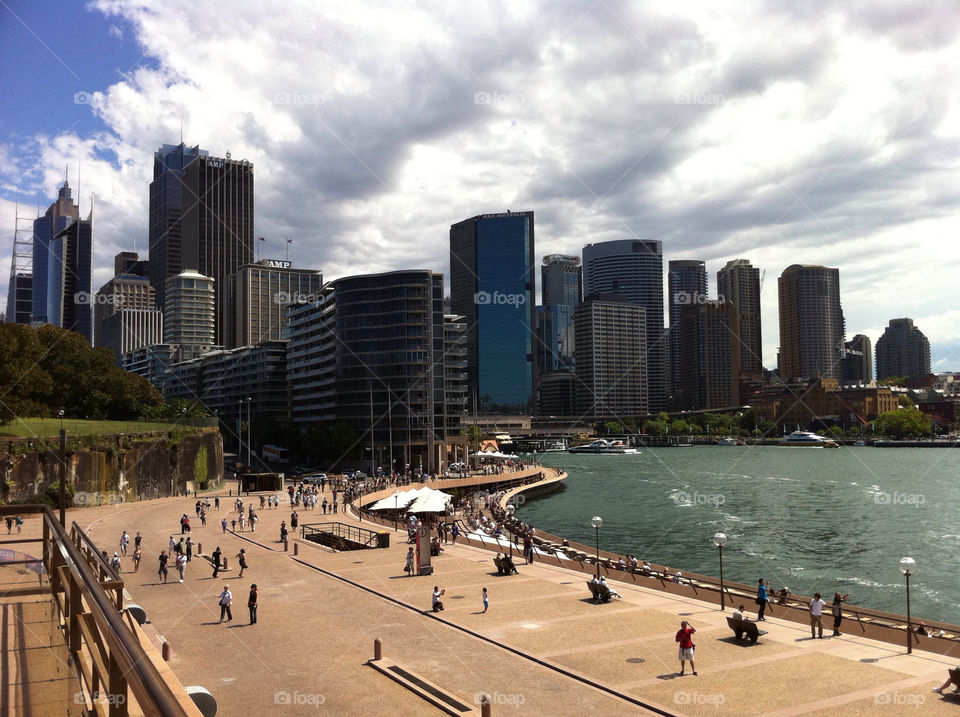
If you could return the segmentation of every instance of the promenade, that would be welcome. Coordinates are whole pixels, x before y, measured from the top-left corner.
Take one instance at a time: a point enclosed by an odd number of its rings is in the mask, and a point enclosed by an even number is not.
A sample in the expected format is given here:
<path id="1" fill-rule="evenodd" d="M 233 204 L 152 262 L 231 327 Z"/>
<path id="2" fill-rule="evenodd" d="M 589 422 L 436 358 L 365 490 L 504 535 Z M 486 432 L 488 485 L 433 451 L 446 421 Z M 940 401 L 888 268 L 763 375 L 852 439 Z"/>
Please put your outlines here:
<path id="1" fill-rule="evenodd" d="M 171 667 L 183 683 L 204 685 L 218 699 L 221 716 L 263 711 L 280 715 L 328 713 L 349 715 L 440 714 L 439 710 L 365 664 L 372 657 L 374 637 L 383 640 L 385 662 L 398 665 L 476 708 L 475 695 L 481 691 L 494 695 L 493 714 L 581 715 L 586 712 L 645 714 L 644 703 L 666 714 L 702 715 L 901 714 L 920 706 L 926 714 L 958 714 L 960 699 L 932 693 L 960 659 L 917 650 L 908 657 L 903 648 L 851 635 L 812 641 L 807 626 L 773 617 L 761 626 L 769 631 L 755 647 L 736 643 L 716 605 L 635 584 L 614 583 L 624 598 L 605 605 L 590 602 L 583 574 L 545 563 L 525 566 L 518 559 L 519 575 L 497 577 L 491 552 L 462 544 L 445 546 L 432 576 L 408 577 L 403 573 L 405 531 L 393 533 L 390 549 L 337 553 L 308 543 L 284 553 L 279 540 L 280 520 L 290 521 L 290 509 L 283 495 L 280 510 L 257 510 L 260 520 L 256 533 L 221 534 L 220 517 L 231 518 L 232 498 L 222 497 L 220 511 L 211 511 L 205 528 L 195 519 L 192 498 L 174 498 L 68 511 L 111 556 L 123 531 L 144 534 L 143 563 L 134 575 L 130 556 L 121 559 L 130 600 L 144 606 L 151 621 L 146 630 L 171 642 Z M 194 556 L 182 585 L 171 568 L 169 584 L 157 584 L 156 557 L 178 531 L 180 514 L 190 515 L 194 539 L 208 556 L 219 544 L 231 567 L 214 581 L 208 561 Z M 680 676 L 674 635 L 682 618 L 694 625 L 698 676 Z M 226 582 L 234 593 L 234 621 L 218 625 L 217 595 Z M 259 584 L 261 604 L 257 626 L 247 626 L 246 595 L 252 582 Z M 299 512 L 301 524 L 337 520 L 357 524 L 355 515 L 326 516 L 320 510 Z M 429 613 L 431 591 L 436 584 L 446 589 L 444 613 Z M 245 547 L 249 567 L 239 579 L 235 555 Z M 483 615 L 480 594 L 485 585 L 490 595 L 490 610 Z"/>

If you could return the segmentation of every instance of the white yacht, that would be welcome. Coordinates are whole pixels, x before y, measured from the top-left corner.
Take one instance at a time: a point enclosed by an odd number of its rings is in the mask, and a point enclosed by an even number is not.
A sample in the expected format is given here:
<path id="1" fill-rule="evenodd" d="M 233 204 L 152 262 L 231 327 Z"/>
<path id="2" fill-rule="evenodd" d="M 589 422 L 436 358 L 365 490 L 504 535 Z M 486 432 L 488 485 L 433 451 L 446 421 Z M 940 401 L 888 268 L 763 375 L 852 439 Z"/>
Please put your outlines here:
<path id="1" fill-rule="evenodd" d="M 608 454 L 636 454 L 640 452 L 636 448 L 630 447 L 620 440 L 609 441 L 604 439 L 598 439 L 589 444 L 569 448 L 568 452 L 573 453 Z"/>
<path id="2" fill-rule="evenodd" d="M 803 446 L 826 447 L 837 447 L 838 445 L 834 440 L 820 436 L 812 432 L 804 431 L 795 431 L 780 440 L 779 445 L 784 446 Z"/>

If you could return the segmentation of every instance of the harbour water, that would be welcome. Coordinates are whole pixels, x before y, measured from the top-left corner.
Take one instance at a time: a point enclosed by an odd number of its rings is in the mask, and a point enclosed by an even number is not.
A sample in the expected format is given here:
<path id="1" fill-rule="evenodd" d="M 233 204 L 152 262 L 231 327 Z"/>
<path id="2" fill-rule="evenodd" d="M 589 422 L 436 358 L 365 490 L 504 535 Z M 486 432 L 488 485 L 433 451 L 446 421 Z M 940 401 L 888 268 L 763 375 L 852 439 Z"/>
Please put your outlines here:
<path id="1" fill-rule="evenodd" d="M 950 449 L 849 447 L 835 448 L 694 446 L 681 448 L 647 448 L 637 455 L 538 454 L 539 461 L 569 473 L 563 491 L 528 501 L 518 507 L 517 517 L 546 531 L 592 546 L 596 540 L 590 517 L 601 515 L 600 547 L 608 551 L 631 554 L 672 568 L 717 576 L 720 562 L 711 537 L 720 530 L 730 538 L 723 555 L 725 578 L 753 585 L 763 576 L 776 591 L 785 586 L 799 595 L 850 593 L 850 603 L 898 613 L 906 613 L 905 581 L 897 566 L 901 556 L 917 560 L 917 571 L 911 579 L 911 608 L 915 617 L 960 623 L 960 450 Z"/>

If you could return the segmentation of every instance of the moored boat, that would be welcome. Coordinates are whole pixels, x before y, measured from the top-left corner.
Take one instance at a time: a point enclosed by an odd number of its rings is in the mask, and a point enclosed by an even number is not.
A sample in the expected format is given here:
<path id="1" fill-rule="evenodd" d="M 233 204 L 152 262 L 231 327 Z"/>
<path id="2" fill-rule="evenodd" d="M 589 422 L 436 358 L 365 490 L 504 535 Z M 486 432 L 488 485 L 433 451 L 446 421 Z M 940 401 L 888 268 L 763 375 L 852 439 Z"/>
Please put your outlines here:
<path id="1" fill-rule="evenodd" d="M 608 454 L 635 454 L 639 453 L 636 448 L 630 447 L 623 442 L 618 440 L 610 441 L 603 439 L 598 439 L 589 444 L 580 446 L 572 447 L 568 449 L 568 453 Z"/>
<path id="2" fill-rule="evenodd" d="M 837 447 L 838 445 L 834 440 L 820 436 L 815 433 L 807 431 L 795 431 L 779 441 L 779 445 L 784 446 L 830 447 Z"/>

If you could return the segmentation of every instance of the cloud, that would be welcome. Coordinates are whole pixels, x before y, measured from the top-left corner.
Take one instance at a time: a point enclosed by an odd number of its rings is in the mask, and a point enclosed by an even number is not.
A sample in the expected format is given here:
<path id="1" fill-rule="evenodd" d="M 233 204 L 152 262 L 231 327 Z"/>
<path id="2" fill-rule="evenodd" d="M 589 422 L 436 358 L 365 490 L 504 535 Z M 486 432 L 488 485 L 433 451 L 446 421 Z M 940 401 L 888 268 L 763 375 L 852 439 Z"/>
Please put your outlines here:
<path id="1" fill-rule="evenodd" d="M 661 239 L 668 258 L 701 258 L 713 275 L 727 259 L 745 257 L 764 270 L 764 363 L 775 366 L 777 342 L 776 277 L 791 263 L 838 265 L 849 335 L 884 325 L 894 315 L 933 317 L 936 305 L 955 293 L 949 248 L 956 237 L 955 207 L 958 201 L 958 89 L 944 79 L 954 74 L 960 9 L 947 5 L 872 3 L 869 11 L 816 2 L 795 4 L 728 2 L 704 7 L 645 7 L 626 2 L 462 4 L 372 3 L 339 6 L 292 3 L 282 14 L 250 3 L 233 6 L 227 24 L 216 6 L 176 0 L 153 7 L 124 0 L 101 0 L 94 4 L 109 23 L 129 28 L 145 55 L 144 63 L 110 86 L 94 88 L 90 108 L 103 128 L 90 136 L 61 135 L 0 144 L 0 194 L 54 197 L 64 163 L 81 157 L 84 207 L 96 195 L 98 285 L 107 279 L 115 251 L 146 246 L 146 205 L 154 150 L 179 138 L 217 154 L 249 159 L 256 167 L 256 232 L 268 238 L 263 252 L 283 252 L 289 236 L 294 264 L 322 269 L 326 278 L 413 266 L 448 272 L 448 225 L 481 212 L 531 209 L 537 212 L 537 253 L 578 253 L 585 243 L 629 237 Z M 930 321 L 933 345 L 954 340 L 950 327 Z"/>

